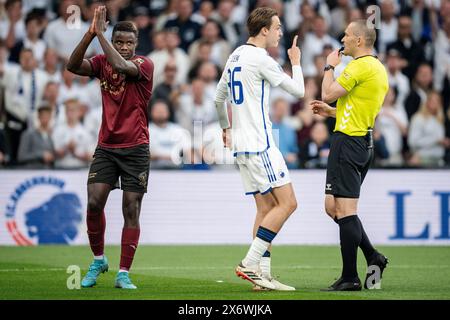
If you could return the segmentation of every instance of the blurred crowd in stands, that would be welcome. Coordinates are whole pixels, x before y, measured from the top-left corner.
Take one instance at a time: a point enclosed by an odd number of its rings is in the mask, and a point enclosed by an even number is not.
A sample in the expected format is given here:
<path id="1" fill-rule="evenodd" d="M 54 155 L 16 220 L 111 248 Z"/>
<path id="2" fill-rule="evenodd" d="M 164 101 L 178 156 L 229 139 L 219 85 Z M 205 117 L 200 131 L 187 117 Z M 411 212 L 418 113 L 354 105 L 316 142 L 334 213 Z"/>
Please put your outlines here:
<path id="1" fill-rule="evenodd" d="M 152 168 L 220 169 L 233 166 L 233 155 L 223 144 L 214 104 L 215 88 L 230 52 L 247 41 L 246 19 L 250 11 L 259 6 L 270 6 L 277 10 L 283 24 L 283 37 L 279 47 L 267 50 L 288 74 L 292 70 L 285 52 L 295 34 L 299 36 L 306 90 L 305 99 L 298 100 L 278 88 L 271 90 L 270 112 L 275 138 L 290 168 L 322 168 L 326 166 L 334 120 L 313 115 L 308 105 L 311 100 L 320 99 L 322 79 L 326 56 L 339 45 L 348 22 L 374 15 L 377 26 L 376 54 L 388 70 L 390 89 L 375 125 L 375 167 L 444 167 L 450 164 L 450 0 L 215 0 L 211 1 L 181 0 L 144 0 L 138 1 L 116 0 L 0 0 L 0 168 L 54 168 L 65 169 L 88 167 L 95 149 L 102 111 L 101 93 L 98 80 L 74 75 L 65 69 L 66 61 L 90 25 L 96 6 L 106 5 L 110 24 L 107 34 L 111 38 L 112 28 L 117 21 L 132 20 L 139 30 L 139 42 L 136 54 L 150 57 L 155 65 L 153 95 L 149 109 Z M 88 56 L 103 54 L 99 42 L 95 39 L 87 51 Z M 334 72 L 338 76 L 350 59 L 344 56 L 343 62 Z"/>

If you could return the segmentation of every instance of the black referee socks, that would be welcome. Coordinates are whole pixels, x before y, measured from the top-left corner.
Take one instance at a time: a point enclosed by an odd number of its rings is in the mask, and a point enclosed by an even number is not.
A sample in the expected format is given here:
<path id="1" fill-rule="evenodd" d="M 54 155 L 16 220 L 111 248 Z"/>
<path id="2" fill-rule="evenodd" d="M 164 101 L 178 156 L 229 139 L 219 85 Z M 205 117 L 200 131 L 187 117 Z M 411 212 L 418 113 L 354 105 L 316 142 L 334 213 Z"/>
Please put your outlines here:
<path id="1" fill-rule="evenodd" d="M 364 255 L 368 263 L 372 256 L 375 252 L 375 250 L 370 241 L 365 231 L 361 221 L 358 216 L 358 220 L 359 222 L 361 227 L 362 235 L 361 241 L 359 246 L 363 252 Z M 335 216 L 333 220 L 337 223 L 335 224 L 339 224 L 339 219 Z"/>
<path id="2" fill-rule="evenodd" d="M 365 231 L 361 221 L 358 216 L 356 216 L 361 228 L 362 234 L 362 236 L 361 241 L 359 246 L 362 250 L 367 261 L 368 263 L 370 259 L 375 252 L 375 250 L 370 241 Z"/>
<path id="3" fill-rule="evenodd" d="M 357 269 L 357 249 L 360 244 L 362 236 L 362 232 L 361 225 L 359 219 L 356 214 L 339 219 L 338 222 L 340 230 L 340 235 L 341 253 L 342 257 L 343 265 L 342 275 L 344 282 L 349 282 L 354 281 L 355 278 L 358 278 Z"/>

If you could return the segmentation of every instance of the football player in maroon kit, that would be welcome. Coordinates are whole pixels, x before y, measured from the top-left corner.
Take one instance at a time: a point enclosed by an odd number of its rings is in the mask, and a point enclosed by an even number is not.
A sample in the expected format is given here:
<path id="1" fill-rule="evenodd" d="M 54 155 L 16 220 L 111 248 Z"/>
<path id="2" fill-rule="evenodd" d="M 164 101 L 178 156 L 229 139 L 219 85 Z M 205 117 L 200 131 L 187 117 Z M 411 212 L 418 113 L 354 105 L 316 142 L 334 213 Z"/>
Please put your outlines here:
<path id="1" fill-rule="evenodd" d="M 150 156 L 147 106 L 152 94 L 154 67 L 152 61 L 145 57 L 135 55 L 138 36 L 138 30 L 132 22 L 126 21 L 119 22 L 114 26 L 111 43 L 106 39 L 104 33 L 108 25 L 105 6 L 101 6 L 96 9 L 92 24 L 72 54 L 67 65 L 68 70 L 78 75 L 95 77 L 100 80 L 103 113 L 97 146 L 88 176 L 87 232 L 94 259 L 81 283 L 83 287 L 95 286 L 98 275 L 108 270 L 108 262 L 104 254 L 105 215 L 104 209 L 110 190 L 120 187 L 123 191 L 122 208 L 124 220 L 121 242 L 121 251 L 120 268 L 115 281 L 115 287 L 134 290 L 136 287 L 131 281 L 128 274 L 137 248 L 140 232 L 139 217 L 143 196 L 147 189 Z M 96 36 L 99 41 L 104 53 L 88 59 L 84 58 L 87 48 Z"/>

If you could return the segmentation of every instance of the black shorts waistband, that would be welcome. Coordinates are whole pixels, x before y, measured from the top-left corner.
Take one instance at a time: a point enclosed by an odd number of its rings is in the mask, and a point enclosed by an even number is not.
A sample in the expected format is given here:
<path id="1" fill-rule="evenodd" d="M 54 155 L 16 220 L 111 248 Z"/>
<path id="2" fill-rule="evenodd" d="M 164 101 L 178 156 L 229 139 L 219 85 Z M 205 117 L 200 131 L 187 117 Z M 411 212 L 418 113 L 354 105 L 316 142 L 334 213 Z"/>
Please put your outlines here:
<path id="1" fill-rule="evenodd" d="M 363 141 L 367 143 L 367 147 L 368 149 L 372 149 L 374 145 L 373 136 L 373 130 L 372 128 L 368 128 L 366 135 L 362 136 L 352 136 L 339 131 L 334 132 L 334 136 L 335 134 L 338 138 L 339 137 L 347 138 L 359 141 Z"/>

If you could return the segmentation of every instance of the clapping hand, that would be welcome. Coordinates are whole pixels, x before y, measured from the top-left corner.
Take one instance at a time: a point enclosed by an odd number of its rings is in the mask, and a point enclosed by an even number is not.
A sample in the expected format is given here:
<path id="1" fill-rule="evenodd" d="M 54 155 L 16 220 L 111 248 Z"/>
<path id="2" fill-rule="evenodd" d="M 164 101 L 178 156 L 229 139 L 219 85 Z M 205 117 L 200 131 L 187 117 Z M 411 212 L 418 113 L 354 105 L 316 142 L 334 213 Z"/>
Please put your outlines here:
<path id="1" fill-rule="evenodd" d="M 104 33 L 107 29 L 109 23 L 106 19 L 106 7 L 104 6 L 99 6 L 99 7 L 95 9 L 94 16 L 93 20 L 89 29 L 89 33 L 99 35 L 99 33 Z"/>

